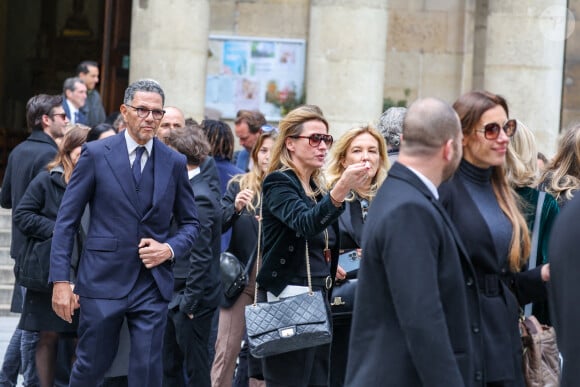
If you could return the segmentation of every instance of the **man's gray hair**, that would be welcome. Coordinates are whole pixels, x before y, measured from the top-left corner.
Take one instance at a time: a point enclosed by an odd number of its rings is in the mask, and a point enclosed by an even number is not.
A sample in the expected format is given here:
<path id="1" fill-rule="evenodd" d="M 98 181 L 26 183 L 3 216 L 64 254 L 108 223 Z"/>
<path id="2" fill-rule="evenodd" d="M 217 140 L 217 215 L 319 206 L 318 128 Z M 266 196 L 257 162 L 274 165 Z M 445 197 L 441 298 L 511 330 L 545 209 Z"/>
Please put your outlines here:
<path id="1" fill-rule="evenodd" d="M 66 90 L 74 91 L 77 83 L 79 83 L 84 84 L 84 80 L 83 82 L 79 77 L 70 77 L 66 79 L 65 80 L 63 84 L 63 93 L 66 93 Z"/>
<path id="2" fill-rule="evenodd" d="M 400 139 L 403 128 L 403 123 L 407 109 L 403 107 L 391 107 L 381 114 L 377 127 L 380 132 L 383 136 L 389 148 L 399 149 L 401 141 Z"/>
<path id="3" fill-rule="evenodd" d="M 142 79 L 136 81 L 129 85 L 125 91 L 123 103 L 126 104 L 130 104 L 134 97 L 136 92 L 151 92 L 159 94 L 162 98 L 162 106 L 165 102 L 165 96 L 163 90 L 158 82 L 154 80 L 150 79 Z"/>

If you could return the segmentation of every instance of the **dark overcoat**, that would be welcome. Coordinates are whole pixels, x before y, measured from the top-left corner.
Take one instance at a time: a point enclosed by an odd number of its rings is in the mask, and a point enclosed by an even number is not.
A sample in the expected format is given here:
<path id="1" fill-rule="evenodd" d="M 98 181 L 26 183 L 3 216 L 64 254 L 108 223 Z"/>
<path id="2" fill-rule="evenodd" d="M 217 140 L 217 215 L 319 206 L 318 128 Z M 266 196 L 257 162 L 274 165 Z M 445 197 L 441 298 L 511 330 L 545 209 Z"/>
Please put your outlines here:
<path id="1" fill-rule="evenodd" d="M 361 264 L 352 325 L 346 381 L 346 386 L 483 386 L 478 292 L 472 266 L 455 229 L 438 201 L 416 174 L 401 164 L 395 162 L 373 202 L 366 222 Z"/>

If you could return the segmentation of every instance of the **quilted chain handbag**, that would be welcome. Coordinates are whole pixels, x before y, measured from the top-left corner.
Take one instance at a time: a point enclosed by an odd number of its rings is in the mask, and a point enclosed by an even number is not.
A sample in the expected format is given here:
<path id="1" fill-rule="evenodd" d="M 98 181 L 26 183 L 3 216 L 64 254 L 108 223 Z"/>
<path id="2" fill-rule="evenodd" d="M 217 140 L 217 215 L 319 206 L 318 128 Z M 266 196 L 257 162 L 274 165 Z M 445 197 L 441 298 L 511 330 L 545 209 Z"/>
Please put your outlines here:
<path id="1" fill-rule="evenodd" d="M 254 303 L 245 307 L 246 327 L 250 352 L 255 358 L 260 358 L 330 343 L 332 335 L 323 293 L 312 289 L 309 254 L 308 249 L 308 241 L 306 241 L 306 263 L 308 282 L 308 292 L 285 298 L 272 302 L 257 302 L 257 296 L 258 284 L 256 283 L 254 299 Z M 261 234 L 261 213 L 260 215 L 256 263 L 258 272 L 260 266 L 261 254 L 260 244 Z"/>

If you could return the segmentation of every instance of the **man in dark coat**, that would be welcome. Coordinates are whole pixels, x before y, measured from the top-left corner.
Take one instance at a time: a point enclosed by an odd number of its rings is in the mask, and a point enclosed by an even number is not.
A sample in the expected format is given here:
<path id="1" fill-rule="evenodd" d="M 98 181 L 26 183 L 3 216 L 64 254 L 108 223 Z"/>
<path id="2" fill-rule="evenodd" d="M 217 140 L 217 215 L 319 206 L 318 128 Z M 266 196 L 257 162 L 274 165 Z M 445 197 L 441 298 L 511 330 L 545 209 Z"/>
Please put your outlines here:
<path id="1" fill-rule="evenodd" d="M 16 208 L 30 182 L 56 155 L 58 147 L 55 141 L 64 135 L 64 128 L 68 123 L 62 104 L 62 95 L 52 95 L 40 94 L 30 98 L 26 105 L 27 113 L 27 125 L 31 133 L 29 137 L 13 149 L 9 156 L 6 170 L 0 193 L 0 205 L 4 208 Z M 11 380 L 15 385 L 19 367 L 22 367 L 25 385 L 33 384 L 36 379 L 34 367 L 34 357 L 37 338 L 37 333 L 23 331 L 17 328 L 12 337 L 6 353 L 0 376 L 1 383 Z M 26 243 L 26 238 L 19 229 L 12 222 L 10 255 L 15 261 L 22 246 Z M 21 312 L 23 299 L 21 287 L 15 283 L 11 308 L 11 312 Z M 22 356 L 25 364 L 21 364 L 21 342 L 23 345 L 22 349 L 27 353 Z"/>
<path id="2" fill-rule="evenodd" d="M 473 269 L 455 229 L 438 200 L 437 187 L 452 175 L 462 157 L 461 129 L 458 117 L 449 105 L 439 100 L 429 98 L 416 101 L 409 109 L 404 120 L 403 139 L 398 161 L 392 168 L 374 200 L 365 226 L 359 282 L 356 297 L 348 361 L 346 386 L 474 386 L 483 384 L 479 330 L 479 297 Z"/>
<path id="3" fill-rule="evenodd" d="M 85 83 L 87 90 L 87 97 L 84 106 L 80 109 L 86 117 L 86 124 L 91 127 L 95 126 L 106 121 L 106 115 L 99 91 L 95 88 L 99 81 L 99 68 L 97 62 L 88 60 L 80 63 L 76 69 L 77 76 Z"/>
<path id="4" fill-rule="evenodd" d="M 578 227 L 578 220 L 580 213 L 580 194 L 576 193 L 574 198 L 565 206 L 558 216 L 553 226 L 549 246 L 550 268 L 549 301 L 552 322 L 556 332 L 558 345 L 563 361 L 561 380 L 561 387 L 568 387 L 577 386 L 580 379 L 580 351 L 578 347 L 580 340 L 580 334 L 577 329 L 580 324 L 580 308 L 578 308 L 578 294 L 580 290 L 580 256 L 578 252 L 578 241 L 580 237 L 580 231 Z"/>
<path id="5" fill-rule="evenodd" d="M 219 190 L 213 190 L 200 166 L 208 155 L 210 147 L 200 127 L 173 128 L 169 135 L 168 144 L 187 157 L 188 173 L 195 196 L 195 202 L 200 223 L 200 234 L 190 253 L 176 257 L 173 270 L 175 279 L 173 299 L 169 303 L 168 321 L 165 332 L 163 356 L 164 370 L 164 386 L 184 386 L 184 369 L 189 385 L 210 386 L 210 364 L 208 343 L 212 324 L 212 319 L 221 299 L 221 290 L 219 266 L 219 260 L 221 240 L 221 211 Z"/>

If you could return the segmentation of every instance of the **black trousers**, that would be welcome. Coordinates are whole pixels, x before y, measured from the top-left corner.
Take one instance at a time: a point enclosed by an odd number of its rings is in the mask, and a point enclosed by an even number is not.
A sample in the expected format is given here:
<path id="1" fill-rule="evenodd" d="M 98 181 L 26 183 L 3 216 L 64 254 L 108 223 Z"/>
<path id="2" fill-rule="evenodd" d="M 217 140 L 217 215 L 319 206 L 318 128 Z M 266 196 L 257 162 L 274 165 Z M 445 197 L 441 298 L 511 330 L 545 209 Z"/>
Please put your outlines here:
<path id="1" fill-rule="evenodd" d="M 208 344 L 214 310 L 192 319 L 177 309 L 168 311 L 168 318 L 164 337 L 163 356 L 164 369 L 163 386 L 170 387 L 194 386 L 205 387 L 211 387 Z"/>

